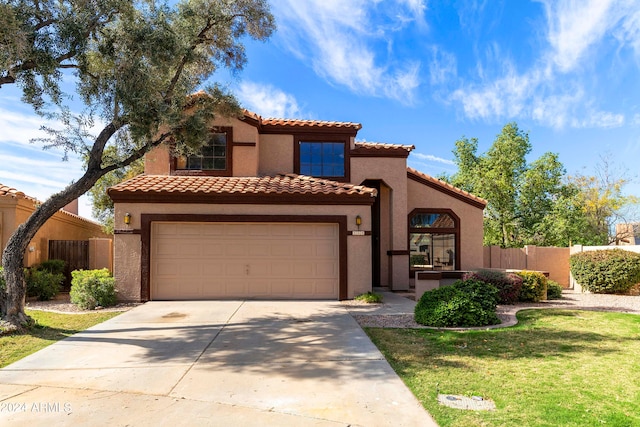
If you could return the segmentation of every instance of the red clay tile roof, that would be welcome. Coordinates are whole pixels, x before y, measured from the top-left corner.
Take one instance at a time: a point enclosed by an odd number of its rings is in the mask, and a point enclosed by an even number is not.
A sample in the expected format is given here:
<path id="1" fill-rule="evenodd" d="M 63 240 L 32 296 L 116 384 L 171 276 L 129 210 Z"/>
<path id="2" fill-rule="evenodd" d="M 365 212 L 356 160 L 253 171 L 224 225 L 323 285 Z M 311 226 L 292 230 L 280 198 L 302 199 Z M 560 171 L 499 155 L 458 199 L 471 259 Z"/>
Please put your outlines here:
<path id="1" fill-rule="evenodd" d="M 0 197 L 10 197 L 20 199 L 24 199 L 32 202 L 35 204 L 41 204 L 41 201 L 33 197 L 29 196 L 22 192 L 11 187 L 4 185 L 0 183 Z M 74 218 L 93 224 L 102 225 L 98 223 L 89 219 L 67 211 L 61 208 L 59 211 Z"/>
<path id="2" fill-rule="evenodd" d="M 328 130 L 330 129 L 334 131 L 345 130 L 351 132 L 356 132 L 362 128 L 362 125 L 358 123 L 348 122 L 310 120 L 275 118 L 264 118 L 257 114 L 247 110 L 243 110 L 245 121 L 251 122 L 258 127 L 267 129 L 272 128 L 276 129 L 283 128 L 296 128 L 308 130 L 310 128 L 321 130 Z"/>
<path id="3" fill-rule="evenodd" d="M 391 144 L 389 143 L 367 142 L 360 142 L 356 141 L 355 144 L 356 148 L 360 147 L 369 149 L 384 150 L 395 150 L 400 149 L 405 150 L 408 152 L 412 151 L 416 147 L 413 145 Z"/>
<path id="4" fill-rule="evenodd" d="M 317 203 L 372 203 L 377 193 L 375 189 L 357 185 L 300 175 L 291 174 L 262 177 L 224 177 L 202 176 L 148 175 L 143 174 L 111 187 L 107 192 L 114 201 L 157 202 L 172 202 L 179 201 L 199 203 L 294 203 L 312 204 Z"/>
<path id="5" fill-rule="evenodd" d="M 486 200 L 458 188 L 450 184 L 419 171 L 409 167 L 407 167 L 407 174 L 409 178 L 457 198 L 479 208 L 484 209 L 487 204 Z"/>
<path id="6" fill-rule="evenodd" d="M 32 197 L 28 196 L 24 193 L 11 187 L 1 184 L 0 185 L 0 196 L 7 196 L 17 198 L 22 198 L 36 202 L 38 202 L 38 200 Z"/>

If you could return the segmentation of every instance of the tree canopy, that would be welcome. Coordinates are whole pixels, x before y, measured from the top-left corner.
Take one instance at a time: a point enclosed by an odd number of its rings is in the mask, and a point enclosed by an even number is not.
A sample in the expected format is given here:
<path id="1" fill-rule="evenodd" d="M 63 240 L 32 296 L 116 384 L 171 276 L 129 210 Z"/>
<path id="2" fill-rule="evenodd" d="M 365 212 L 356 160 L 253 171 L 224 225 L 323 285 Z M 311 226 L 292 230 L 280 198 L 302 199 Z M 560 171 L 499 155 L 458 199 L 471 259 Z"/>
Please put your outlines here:
<path id="1" fill-rule="evenodd" d="M 192 149 L 201 145 L 208 130 L 206 124 L 216 113 L 232 114 L 240 109 L 233 96 L 216 85 L 206 85 L 217 69 L 241 70 L 247 60 L 243 42 L 246 36 L 259 40 L 266 40 L 276 28 L 266 0 L 184 0 L 178 1 L 126 0 L 5 0 L 0 3 L 0 90 L 4 85 L 15 84 L 22 89 L 22 100 L 43 116 L 56 118 L 62 125 L 62 129 L 47 129 L 49 137 L 39 142 L 83 156 L 87 161 L 84 175 L 40 205 L 30 217 L 11 237 L 3 253 L 6 292 L 0 299 L 0 311 L 6 320 L 17 326 L 29 320 L 24 313 L 24 283 L 22 259 L 29 242 L 43 223 L 62 207 L 90 189 L 101 176 L 134 163 L 155 146 L 174 140 Z M 71 101 L 83 103 L 84 110 L 77 112 Z M 189 96 L 203 89 L 209 96 Z M 69 89 L 68 80 L 72 80 L 76 87 Z"/>
<path id="2" fill-rule="evenodd" d="M 612 243 L 614 222 L 620 221 L 623 208 L 637 202 L 637 198 L 625 196 L 621 189 L 629 180 L 613 176 L 605 158 L 594 176 L 568 176 L 556 153 L 547 152 L 530 163 L 526 160 L 532 149 L 528 134 L 519 129 L 517 123 L 507 123 L 485 154 L 478 154 L 478 140 L 463 138 L 455 142 L 453 153 L 458 170 L 454 175 L 441 177 L 452 184 L 487 200 L 484 224 L 484 245 L 498 245 L 504 247 L 520 247 L 527 244 L 547 246 L 566 246 L 570 244 L 603 245 Z"/>

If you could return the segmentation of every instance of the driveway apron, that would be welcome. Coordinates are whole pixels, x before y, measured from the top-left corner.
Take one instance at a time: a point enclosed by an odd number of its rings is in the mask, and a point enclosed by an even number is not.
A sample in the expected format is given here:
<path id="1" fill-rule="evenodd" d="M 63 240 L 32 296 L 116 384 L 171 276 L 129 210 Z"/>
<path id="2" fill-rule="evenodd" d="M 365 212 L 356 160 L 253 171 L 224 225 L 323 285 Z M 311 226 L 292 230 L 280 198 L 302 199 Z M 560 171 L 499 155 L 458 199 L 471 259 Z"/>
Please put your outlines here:
<path id="1" fill-rule="evenodd" d="M 0 425 L 168 425 L 339 426 L 432 426 L 436 424 L 394 372 L 381 354 L 342 305 L 328 301 L 187 301 L 183 302 L 150 302 L 50 346 L 0 370 Z"/>

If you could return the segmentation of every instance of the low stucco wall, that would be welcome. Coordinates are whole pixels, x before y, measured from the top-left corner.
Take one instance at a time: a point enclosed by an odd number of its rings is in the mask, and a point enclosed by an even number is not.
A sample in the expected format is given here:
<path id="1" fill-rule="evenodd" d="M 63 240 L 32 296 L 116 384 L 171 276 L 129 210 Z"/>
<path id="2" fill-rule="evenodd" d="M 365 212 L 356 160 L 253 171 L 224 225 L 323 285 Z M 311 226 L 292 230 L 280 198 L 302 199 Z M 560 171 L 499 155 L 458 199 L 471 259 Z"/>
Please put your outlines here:
<path id="1" fill-rule="evenodd" d="M 256 215 L 297 216 L 326 215 L 347 215 L 347 229 L 351 231 L 358 230 L 354 219 L 359 215 L 362 219 L 360 230 L 371 230 L 370 206 L 366 205 L 358 206 L 311 205 L 219 205 L 197 204 L 143 204 L 117 203 L 115 207 L 116 229 L 121 231 L 115 235 L 114 254 L 114 275 L 118 289 L 118 299 L 140 301 L 142 240 L 140 234 L 123 234 L 139 230 L 142 214 L 225 215 L 235 216 Z M 371 273 L 371 237 L 367 235 L 363 236 L 348 235 L 347 240 L 347 298 L 372 290 Z M 127 226 L 122 221 L 126 212 L 131 214 L 131 223 Z"/>
<path id="2" fill-rule="evenodd" d="M 49 240 L 88 240 L 92 238 L 111 239 L 111 235 L 104 233 L 101 225 L 97 223 L 67 212 L 59 211 L 54 214 L 38 231 L 30 243 L 25 256 L 25 266 L 32 266 L 48 259 Z M 1 241 L 3 250 L 12 234 L 19 225 L 26 221 L 35 209 L 34 201 L 26 199 L 12 199 L 7 202 L 0 204 L 0 229 Z"/>
<path id="3" fill-rule="evenodd" d="M 498 246 L 490 246 L 484 247 L 484 268 L 491 268 L 542 271 L 549 273 L 549 279 L 554 280 L 562 286 L 566 288 L 570 286 L 569 265 L 570 249 L 561 247 L 544 247 L 532 245 L 528 245 L 523 248 L 501 248 Z"/>

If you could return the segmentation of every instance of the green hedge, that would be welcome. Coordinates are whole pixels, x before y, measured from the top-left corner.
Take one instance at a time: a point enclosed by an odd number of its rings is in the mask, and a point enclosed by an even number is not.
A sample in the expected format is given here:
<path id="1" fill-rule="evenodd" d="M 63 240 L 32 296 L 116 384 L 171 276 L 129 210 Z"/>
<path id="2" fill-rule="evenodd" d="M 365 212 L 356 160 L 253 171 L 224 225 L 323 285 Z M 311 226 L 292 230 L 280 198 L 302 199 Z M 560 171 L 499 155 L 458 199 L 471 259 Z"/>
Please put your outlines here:
<path id="1" fill-rule="evenodd" d="M 560 299 L 562 298 L 562 293 L 563 287 L 559 284 L 556 282 L 552 280 L 547 280 L 547 299 L 551 300 Z"/>
<path id="2" fill-rule="evenodd" d="M 501 270 L 495 270 L 481 269 L 463 274 L 462 280 L 474 280 L 483 282 L 495 286 L 498 290 L 498 304 L 515 304 L 519 299 L 520 292 L 522 285 L 522 278 L 513 273 L 508 273 Z"/>
<path id="3" fill-rule="evenodd" d="M 72 272 L 72 278 L 70 294 L 70 301 L 83 309 L 93 309 L 99 306 L 104 307 L 115 305 L 117 301 L 115 287 L 115 280 L 106 268 L 99 270 L 77 270 Z"/>
<path id="4" fill-rule="evenodd" d="M 40 263 L 37 267 L 38 271 L 39 270 L 47 271 L 54 274 L 64 274 L 66 265 L 66 263 L 64 260 L 56 259 L 49 259 L 51 260 L 46 260 Z"/>
<path id="5" fill-rule="evenodd" d="M 44 301 L 52 299 L 60 291 L 64 278 L 63 274 L 57 273 L 52 273 L 48 271 L 38 269 L 37 267 L 25 270 L 25 279 L 27 287 L 27 296 L 32 297 L 37 297 L 39 300 Z"/>
<path id="6" fill-rule="evenodd" d="M 547 299 L 547 279 L 543 273 L 532 271 L 521 271 L 517 273 L 523 280 L 522 287 L 520 293 L 519 300 L 525 302 L 538 302 Z"/>
<path id="7" fill-rule="evenodd" d="M 625 293 L 640 281 L 640 254 L 619 249 L 581 252 L 570 256 L 570 270 L 575 280 L 585 289 L 594 293 Z"/>
<path id="8" fill-rule="evenodd" d="M 496 313 L 498 289 L 491 285 L 475 280 L 458 280 L 451 285 L 435 289 L 424 293 L 416 305 L 414 314 L 416 322 L 424 325 L 438 327 L 467 327 L 493 325 L 501 323 Z"/>

